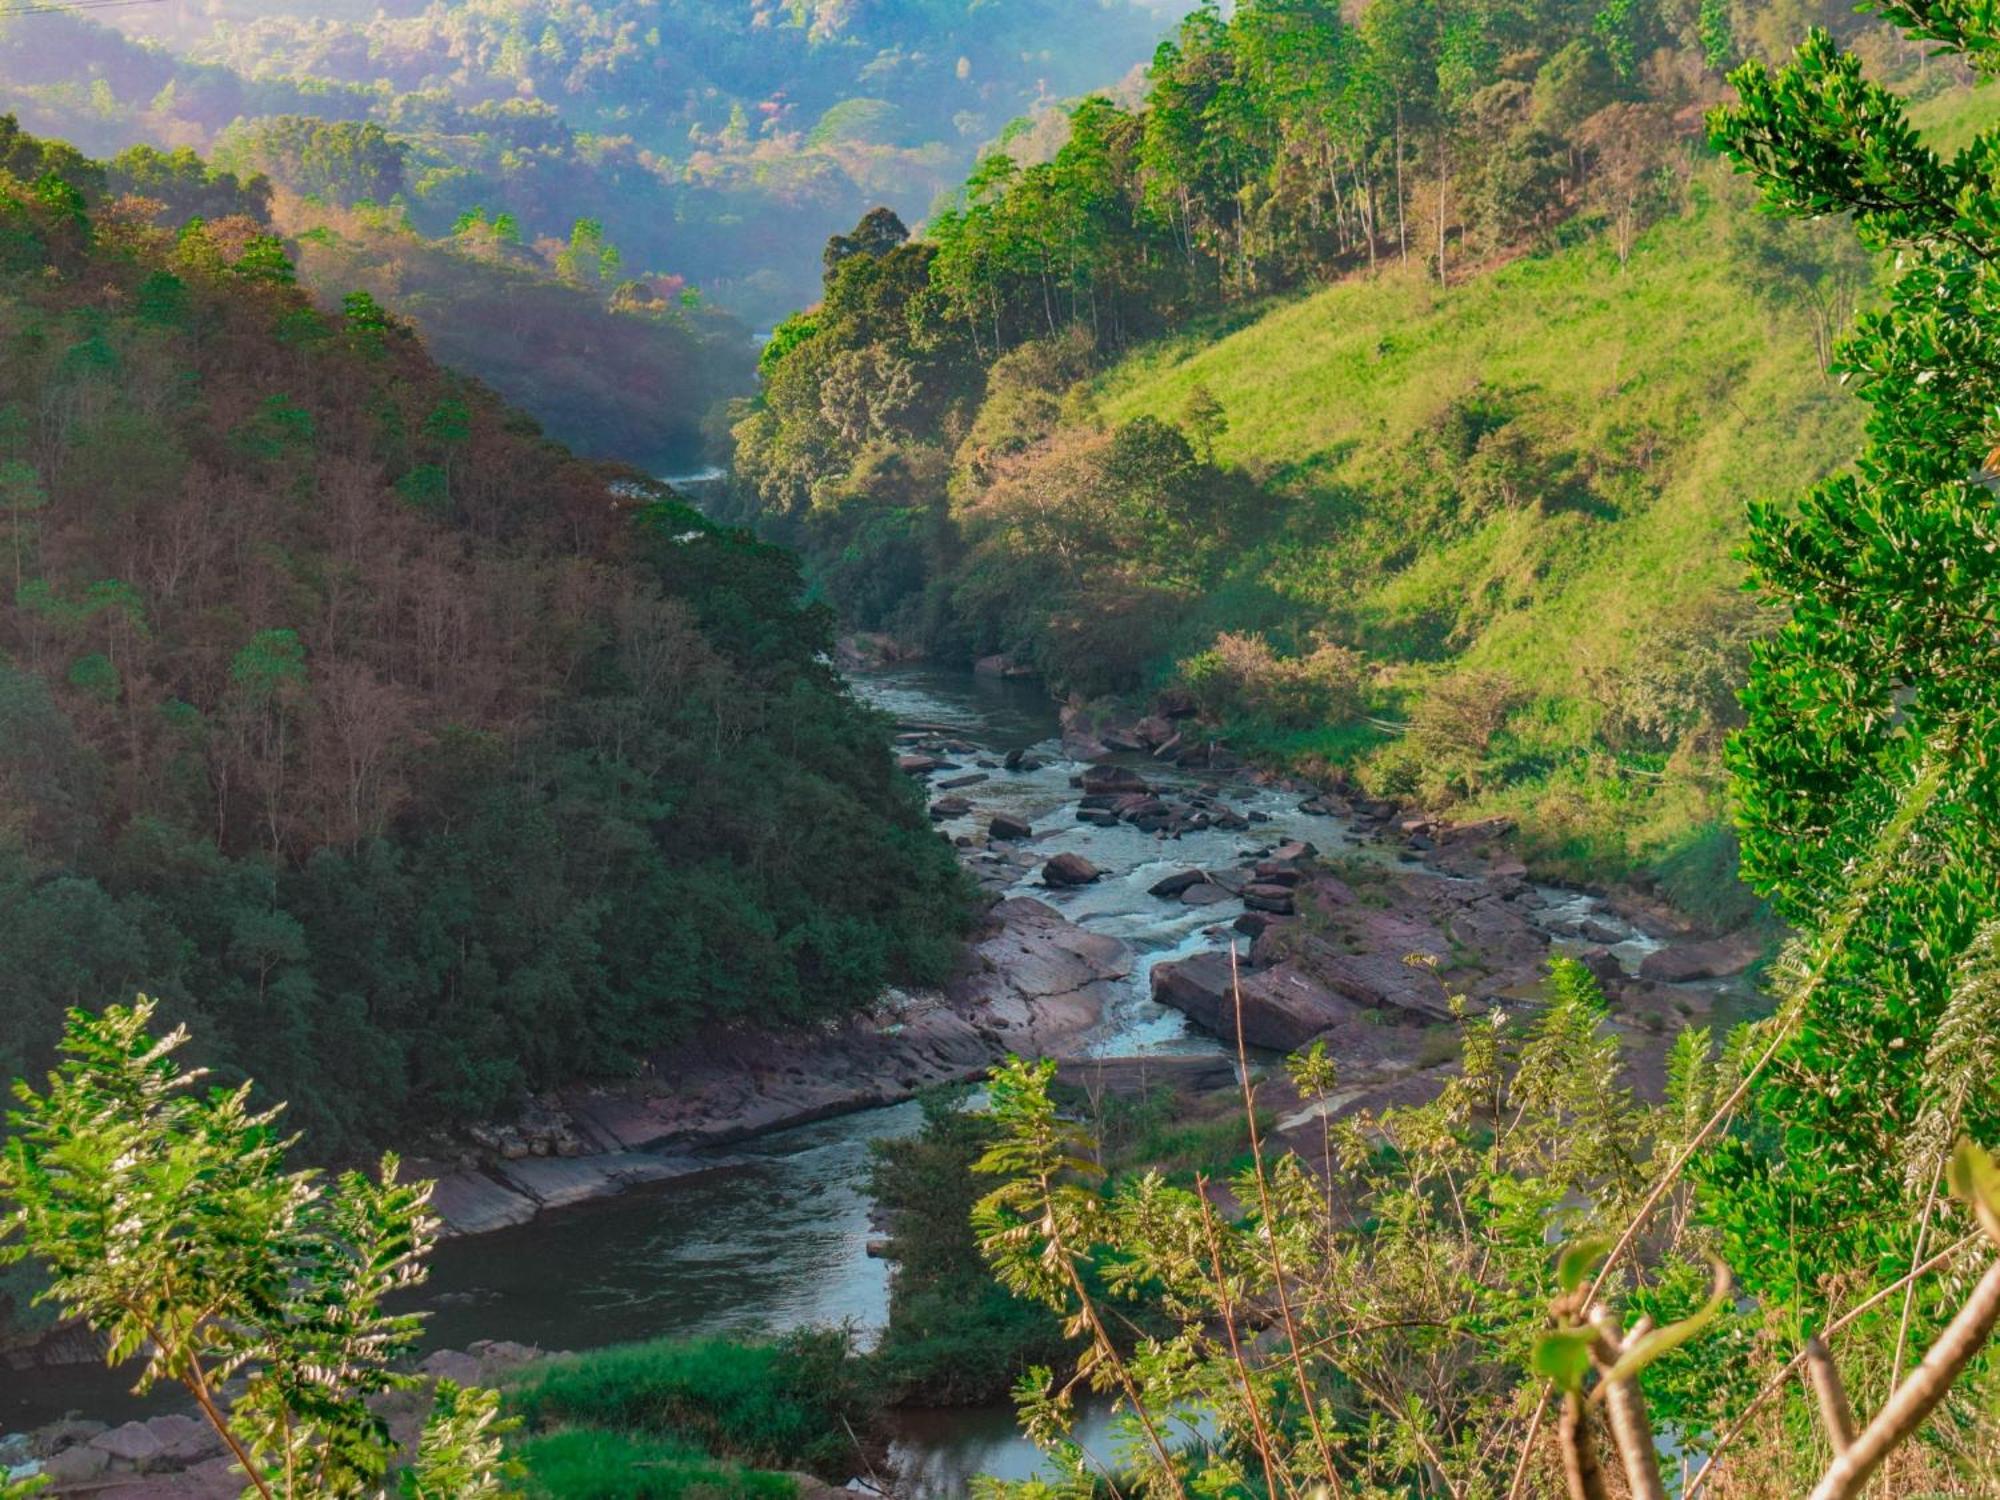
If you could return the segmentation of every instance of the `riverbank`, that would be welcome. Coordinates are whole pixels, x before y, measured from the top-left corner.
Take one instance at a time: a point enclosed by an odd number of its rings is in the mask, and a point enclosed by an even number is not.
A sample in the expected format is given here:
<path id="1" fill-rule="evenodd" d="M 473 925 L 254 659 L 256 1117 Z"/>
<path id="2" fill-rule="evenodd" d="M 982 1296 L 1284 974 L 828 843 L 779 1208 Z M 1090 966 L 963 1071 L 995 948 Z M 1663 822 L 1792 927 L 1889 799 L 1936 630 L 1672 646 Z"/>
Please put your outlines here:
<path id="1" fill-rule="evenodd" d="M 1116 984 L 1132 974 L 1135 959 L 1125 942 L 1084 930 L 1033 897 L 997 901 L 969 949 L 966 971 L 940 994 L 892 994 L 874 1014 L 808 1033 L 720 1032 L 647 1060 L 641 1078 L 628 1086 L 567 1090 L 544 1101 L 528 1127 L 489 1133 L 483 1160 L 472 1163 L 415 1162 L 412 1169 L 436 1176 L 433 1207 L 452 1234 L 480 1233 L 526 1223 L 542 1212 L 616 1195 L 637 1186 L 685 1180 L 741 1166 L 741 1159 L 714 1155 L 718 1148 L 828 1117 L 902 1102 L 927 1087 L 976 1079 L 1009 1054 L 1074 1057 L 1105 1024 Z"/>

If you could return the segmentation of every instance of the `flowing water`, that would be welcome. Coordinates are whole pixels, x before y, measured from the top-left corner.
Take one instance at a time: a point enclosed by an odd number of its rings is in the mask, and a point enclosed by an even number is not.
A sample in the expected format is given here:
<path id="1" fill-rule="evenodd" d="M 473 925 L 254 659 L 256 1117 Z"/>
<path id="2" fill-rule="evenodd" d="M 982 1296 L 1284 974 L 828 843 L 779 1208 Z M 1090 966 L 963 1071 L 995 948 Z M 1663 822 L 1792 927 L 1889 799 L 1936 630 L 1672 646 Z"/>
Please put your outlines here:
<path id="1" fill-rule="evenodd" d="M 732 1149 L 745 1164 L 716 1175 L 549 1214 L 519 1228 L 447 1242 L 439 1249 L 423 1298 L 431 1347 L 461 1347 L 481 1337 L 575 1350 L 646 1338 L 777 1333 L 804 1325 L 851 1323 L 866 1337 L 887 1318 L 888 1270 L 869 1255 L 868 1142 L 918 1129 L 918 1106 L 906 1103 L 800 1127 Z M 1034 685 L 929 669 L 902 669 L 861 679 L 858 692 L 903 722 L 935 728 L 972 746 L 953 775 L 988 775 L 964 791 L 975 812 L 941 825 L 949 835 L 970 834 L 996 811 L 1030 820 L 1038 834 L 1017 853 L 967 851 L 989 887 L 1046 899 L 1076 922 L 1127 940 L 1140 957 L 1093 1049 L 1103 1055 L 1214 1048 L 1149 998 L 1151 966 L 1224 940 L 1239 904 L 1190 909 L 1146 894 L 1162 876 L 1190 866 L 1229 866 L 1290 838 L 1311 839 L 1325 852 L 1394 859 L 1335 820 L 1298 811 L 1298 796 L 1245 784 L 1224 789 L 1233 806 L 1257 820 L 1249 832 L 1199 831 L 1170 842 L 1127 826 L 1100 829 L 1070 816 L 1077 766 L 1060 756 L 1053 705 Z M 905 1413 L 895 1451 L 905 1494 L 922 1499 L 964 1495 L 975 1473 L 1028 1477 L 1040 1458 L 1016 1433 L 1010 1410 Z M 114 1419 L 134 1409 L 103 1371 L 0 1375 L 0 1431 L 50 1420 L 71 1408 Z M 1107 873 L 1098 883 L 1075 891 L 1045 891 L 1034 876 L 1047 857 L 1077 851 Z M 1544 898 L 1552 923 L 1596 908 L 1588 899 L 1550 890 Z M 1014 748 L 1033 751 L 1042 764 L 1022 774 L 983 768 Z M 1651 944 L 1628 928 L 1618 951 L 1632 964 Z M 1198 775 L 1151 768 L 1150 779 L 1197 784 Z M 1101 1415 L 1086 1422 L 1086 1441 L 1103 1441 Z"/>

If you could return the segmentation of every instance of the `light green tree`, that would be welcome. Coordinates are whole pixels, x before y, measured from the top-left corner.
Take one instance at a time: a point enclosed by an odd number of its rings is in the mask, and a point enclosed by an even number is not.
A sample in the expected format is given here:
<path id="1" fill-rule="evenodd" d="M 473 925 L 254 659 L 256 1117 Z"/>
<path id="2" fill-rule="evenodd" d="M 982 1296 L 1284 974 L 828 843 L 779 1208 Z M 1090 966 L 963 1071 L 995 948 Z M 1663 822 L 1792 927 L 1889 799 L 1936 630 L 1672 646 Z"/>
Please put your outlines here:
<path id="1" fill-rule="evenodd" d="M 427 1212 L 429 1184 L 404 1181 L 394 1155 L 384 1156 L 377 1177 L 348 1171 L 330 1185 L 314 1172 L 289 1170 L 277 1111 L 250 1105 L 251 1086 L 205 1089 L 203 1071 L 182 1069 L 176 1057 L 187 1031 L 151 1032 L 155 1003 L 142 996 L 133 1005 L 70 1013 L 58 1064 L 40 1093 L 22 1081 L 0 1165 L 0 1262 L 38 1260 L 50 1275 L 44 1299 L 104 1336 L 111 1365 L 137 1362 L 140 1393 L 164 1382 L 185 1387 L 244 1472 L 248 1493 L 271 1500 L 380 1495 L 398 1456 L 386 1423 L 368 1398 L 420 1383 L 394 1366 L 416 1346 L 420 1318 L 384 1311 L 387 1298 L 420 1282 L 438 1224 Z M 403 1495 L 424 1499 L 503 1495 L 505 1478 L 492 1393 L 441 1385 L 415 1460 L 398 1478 Z"/>

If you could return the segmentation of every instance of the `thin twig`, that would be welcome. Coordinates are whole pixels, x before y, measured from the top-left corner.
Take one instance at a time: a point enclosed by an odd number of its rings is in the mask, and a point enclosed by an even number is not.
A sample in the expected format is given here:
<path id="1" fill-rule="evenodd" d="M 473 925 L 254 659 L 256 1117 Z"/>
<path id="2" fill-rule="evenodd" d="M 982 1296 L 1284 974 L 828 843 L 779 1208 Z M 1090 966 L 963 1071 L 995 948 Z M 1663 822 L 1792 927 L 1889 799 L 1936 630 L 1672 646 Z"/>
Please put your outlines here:
<path id="1" fill-rule="evenodd" d="M 1747 1428 L 1750 1421 L 1804 1363 L 1808 1355 L 1802 1350 L 1774 1375 L 1749 1403 L 1733 1425 L 1715 1444 L 1685 1491 L 1684 1500 L 1696 1500 L 1700 1492 L 1716 1472 L 1724 1454 Z M 1826 1326 L 1817 1337 L 1829 1339 L 1900 1291 L 1906 1282 L 1948 1264 L 1984 1238 L 1978 1231 L 1965 1236 L 1899 1280 L 1882 1288 Z"/>
<path id="2" fill-rule="evenodd" d="M 1208 1179 L 1197 1176 L 1196 1192 L 1201 1205 L 1202 1221 L 1218 1295 L 1219 1309 L 1228 1341 L 1231 1358 L 1239 1379 L 1265 1476 L 1267 1494 L 1275 1496 L 1278 1490 L 1277 1477 L 1283 1473 L 1285 1494 L 1296 1494 L 1288 1472 L 1274 1469 L 1271 1441 L 1252 1382 L 1250 1371 L 1239 1341 L 1235 1306 L 1220 1254 L 1219 1239 L 1215 1228 L 1213 1207 L 1207 1196 Z"/>
<path id="3" fill-rule="evenodd" d="M 1299 1390 L 1330 1489 L 1335 1497 L 1345 1497 L 1346 1491 L 1335 1464 L 1301 1354 L 1297 1326 L 1290 1305 L 1287 1283 L 1272 1212 L 1247 1056 L 1238 955 L 1232 943 L 1230 955 L 1239 1072 L 1255 1175 L 1259 1192 L 1263 1237 L 1269 1252 L 1278 1303 L 1293 1358 Z"/>

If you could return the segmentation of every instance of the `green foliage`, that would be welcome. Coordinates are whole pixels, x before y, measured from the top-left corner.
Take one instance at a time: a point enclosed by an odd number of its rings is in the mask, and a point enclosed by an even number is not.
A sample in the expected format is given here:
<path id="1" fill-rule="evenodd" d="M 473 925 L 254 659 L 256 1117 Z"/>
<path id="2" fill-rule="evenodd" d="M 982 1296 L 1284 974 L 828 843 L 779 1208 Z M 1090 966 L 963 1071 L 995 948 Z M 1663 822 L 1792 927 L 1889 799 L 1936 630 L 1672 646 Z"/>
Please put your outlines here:
<path id="1" fill-rule="evenodd" d="M 517 1444 L 516 1450 L 526 1471 L 525 1493 L 535 1500 L 788 1500 L 796 1494 L 796 1483 L 784 1475 L 754 1471 L 712 1457 L 697 1446 L 684 1442 L 580 1428 L 535 1435 Z"/>
<path id="2" fill-rule="evenodd" d="M 291 1106 L 317 1156 L 340 1159 L 437 1123 L 504 1114 L 525 1090 L 632 1072 L 705 1025 L 784 1026 L 852 1012 L 893 982 L 936 983 L 950 972 L 968 910 L 965 878 L 891 760 L 882 723 L 852 700 L 827 664 L 831 632 L 788 555 L 677 507 L 645 475 L 577 460 L 478 383 L 445 375 L 370 293 L 346 301 L 340 337 L 285 339 L 288 320 L 317 317 L 298 288 L 248 284 L 228 266 L 244 223 L 155 231 L 115 218 L 100 232 L 84 277 L 34 275 L 0 285 L 0 474 L 4 474 L 0 595 L 0 1064 L 31 1071 L 49 1060 L 65 1007 L 143 986 L 168 1018 L 198 1023 L 208 1060 L 232 1083 L 252 1074 Z M 0 172 L 39 235 L 58 230 L 17 179 Z M 13 133 L 8 149 L 42 167 L 43 145 Z"/>
<path id="3" fill-rule="evenodd" d="M 1323 1110 L 1307 1144 L 1259 1148 L 1229 1182 L 1172 1186 L 1155 1171 L 1105 1188 L 1085 1141 L 1049 1095 L 1050 1066 L 1013 1062 L 996 1074 L 990 1095 L 1000 1135 L 981 1165 L 1004 1181 L 976 1210 L 983 1248 L 1003 1285 L 1054 1308 L 1089 1346 L 1075 1380 L 1059 1384 L 1037 1371 L 1021 1388 L 1023 1421 L 1072 1484 L 1089 1482 L 1088 1460 L 1063 1441 L 1084 1383 L 1116 1400 L 1132 1488 L 1158 1494 L 1307 1491 L 1321 1484 L 1370 1495 L 1441 1483 L 1462 1494 L 1500 1492 L 1523 1443 L 1540 1379 L 1582 1389 L 1595 1334 L 1540 1326 L 1551 1299 L 1579 1296 L 1662 1163 L 1670 1162 L 1731 1082 L 1699 1032 L 1683 1042 L 1663 1105 L 1636 1099 L 1597 983 L 1579 963 L 1555 961 L 1545 1003 L 1524 1020 L 1460 1012 L 1461 1064 L 1430 1103 L 1348 1115 L 1332 1104 L 1338 1079 L 1324 1049 L 1291 1060 L 1290 1081 L 1302 1101 Z M 1690 1317 L 1663 1320 L 1657 1339 L 1635 1342 L 1631 1374 L 1670 1383 L 1712 1350 L 1692 1342 L 1724 1314 L 1715 1298 Z M 1687 1231 L 1684 1208 L 1653 1251 L 1662 1275 L 1700 1264 L 1701 1235 Z M 1165 1331 L 1131 1341 L 1110 1337 L 1134 1302 L 1165 1312 Z M 1177 1450 L 1167 1436 L 1190 1403 L 1204 1413 L 1204 1440 Z M 1082 1272 L 1093 1262 L 1103 1269 L 1101 1291 Z M 1549 1241 L 1560 1236 L 1567 1248 L 1552 1266 Z"/>
<path id="4" fill-rule="evenodd" d="M 204 1074 L 182 1069 L 174 1055 L 188 1040 L 184 1028 L 156 1038 L 148 1029 L 155 1005 L 142 997 L 133 1006 L 70 1012 L 61 1061 L 42 1093 L 20 1082 L 0 1165 L 0 1194 L 11 1206 L 0 1226 L 0 1260 L 39 1260 L 50 1275 L 43 1297 L 105 1338 L 110 1365 L 141 1360 L 136 1389 L 143 1393 L 162 1381 L 183 1385 L 221 1432 L 256 1492 L 268 1496 L 360 1496 L 380 1490 L 395 1447 L 368 1398 L 416 1383 L 393 1368 L 415 1346 L 419 1319 L 384 1310 L 385 1300 L 420 1281 L 437 1225 L 424 1211 L 429 1187 L 401 1182 L 395 1157 L 383 1157 L 378 1180 L 349 1171 L 330 1189 L 311 1172 L 288 1171 L 274 1111 L 254 1111 L 247 1086 L 198 1092 Z M 453 1389 L 437 1402 L 409 1494 L 501 1494 L 490 1395 Z"/>
<path id="5" fill-rule="evenodd" d="M 996 1127 L 990 1115 L 968 1109 L 962 1096 L 955 1093 L 924 1096 L 924 1127 L 916 1137 L 875 1142 L 870 1194 L 888 1217 L 888 1259 L 894 1267 L 889 1322 L 871 1358 L 886 1387 L 902 1401 L 933 1407 L 1003 1400 L 1021 1368 L 1060 1361 L 1065 1346 L 1054 1320 L 1044 1311 L 1008 1295 L 989 1275 L 971 1227 L 971 1210 L 985 1189 L 972 1168 L 995 1141 Z"/>
<path id="6" fill-rule="evenodd" d="M 1708 1164 L 1709 1205 L 1749 1286 L 1774 1303 L 1815 1317 L 1844 1267 L 1909 1262 L 1914 1208 L 1958 1130 L 1984 1139 L 2000 1126 L 1991 1098 L 1943 1063 L 1965 1018 L 1983 1012 L 1976 956 L 1999 907 L 2000 810 L 1989 769 L 2000 719 L 1990 621 L 2000 600 L 1988 468 L 2000 359 L 1991 324 L 1993 249 L 2000 237 L 1986 166 L 2000 140 L 1989 130 L 1947 160 L 1926 144 L 1902 102 L 1821 31 L 1780 71 L 1752 62 L 1733 75 L 1741 102 L 1714 117 L 1715 134 L 1774 210 L 1799 217 L 1846 213 L 1864 242 L 1897 252 L 1885 307 L 1863 318 L 1837 359 L 1871 414 L 1860 460 L 1791 504 L 1756 507 L 1748 555 L 1759 587 L 1790 619 L 1755 655 L 1745 702 L 1749 722 L 1733 744 L 1744 870 L 1781 919 L 1816 942 L 1841 937 L 1825 981 L 1814 986 L 1745 1124 Z M 1891 6 L 1892 16 L 1981 60 L 1997 44 L 1988 24 L 1955 5 Z M 1858 894 L 1854 871 L 1874 865 L 1882 839 L 1894 838 L 1892 873 Z M 1934 1119 L 1934 1087 L 1956 1077 L 1945 1123 Z M 1776 1224 L 1787 1224 L 1783 1258 L 1768 1256 Z M 1904 1149 L 1921 1119 L 1922 1161 Z"/>
<path id="7" fill-rule="evenodd" d="M 498 1500 L 508 1493 L 505 1482 L 521 1478 L 521 1466 L 503 1456 L 502 1441 L 515 1424 L 501 1417 L 501 1399 L 499 1391 L 465 1387 L 441 1378 L 432 1392 L 432 1409 L 412 1461 L 398 1473 L 398 1492 L 403 1500 Z"/>
<path id="8" fill-rule="evenodd" d="M 800 1332 L 777 1344 L 741 1344 L 716 1340 L 627 1345 L 538 1365 L 509 1395 L 509 1405 L 536 1434 L 566 1428 L 596 1429 L 693 1444 L 697 1451 L 753 1466 L 817 1470 L 830 1476 L 844 1475 L 853 1454 L 852 1431 L 867 1431 L 882 1397 L 843 1330 Z"/>
<path id="9" fill-rule="evenodd" d="M 255 235 L 249 239 L 234 266 L 235 272 L 248 280 L 279 285 L 291 285 L 297 275 L 280 239 L 271 235 Z"/>

